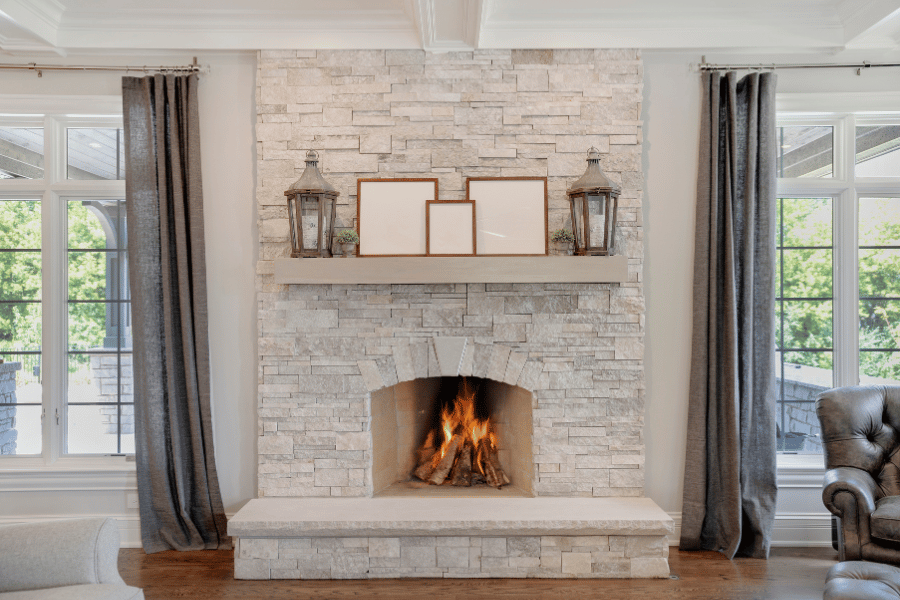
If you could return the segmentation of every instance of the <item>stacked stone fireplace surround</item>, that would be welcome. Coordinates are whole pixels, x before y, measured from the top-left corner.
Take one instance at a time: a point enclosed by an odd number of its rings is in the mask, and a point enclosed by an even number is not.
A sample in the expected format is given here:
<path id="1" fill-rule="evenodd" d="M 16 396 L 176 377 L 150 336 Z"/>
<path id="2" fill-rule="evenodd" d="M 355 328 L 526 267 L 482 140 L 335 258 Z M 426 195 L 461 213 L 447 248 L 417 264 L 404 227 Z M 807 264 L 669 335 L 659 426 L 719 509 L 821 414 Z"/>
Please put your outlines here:
<path id="1" fill-rule="evenodd" d="M 259 55 L 257 87 L 257 189 L 260 249 L 257 278 L 259 347 L 258 454 L 258 503 L 271 498 L 332 504 L 379 495 L 372 467 L 385 464 L 373 440 L 373 414 L 392 404 L 383 402 L 417 379 L 454 374 L 494 379 L 531 396 L 530 481 L 518 483 L 536 497 L 576 498 L 643 505 L 644 463 L 643 420 L 644 398 L 640 110 L 642 69 L 638 50 L 496 50 L 441 54 L 389 51 L 262 51 Z M 289 256 L 288 223 L 283 193 L 303 170 L 306 149 L 318 149 L 322 173 L 340 191 L 337 227 L 356 227 L 356 178 L 438 177 L 440 199 L 464 199 L 466 176 L 547 176 L 550 230 L 569 225 L 566 187 L 584 171 L 586 152 L 591 145 L 601 150 L 603 170 L 621 186 L 617 248 L 628 257 L 628 280 L 623 283 L 569 284 L 287 285 L 274 280 L 274 260 Z M 283 522 L 269 534 L 259 529 L 258 512 L 251 528 L 237 516 L 230 525 L 237 537 L 236 576 L 240 578 L 513 576 L 520 577 L 656 577 L 668 575 L 666 535 L 672 524 L 658 508 L 660 522 L 628 531 L 626 522 L 578 531 L 563 528 L 531 529 L 529 535 L 476 531 L 410 533 L 402 527 L 373 529 L 378 534 L 286 534 Z M 441 347 L 462 348 L 454 360 L 441 359 Z"/>

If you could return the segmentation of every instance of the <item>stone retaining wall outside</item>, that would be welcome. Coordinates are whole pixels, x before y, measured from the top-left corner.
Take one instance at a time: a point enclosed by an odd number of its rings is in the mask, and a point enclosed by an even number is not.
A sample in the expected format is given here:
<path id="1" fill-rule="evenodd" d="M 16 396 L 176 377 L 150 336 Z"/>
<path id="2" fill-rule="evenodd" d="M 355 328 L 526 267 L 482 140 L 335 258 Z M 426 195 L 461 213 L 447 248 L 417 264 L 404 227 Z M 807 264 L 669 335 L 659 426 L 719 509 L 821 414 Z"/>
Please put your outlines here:
<path id="1" fill-rule="evenodd" d="M 0 455 L 11 455 L 16 453 L 17 442 L 16 419 L 16 406 L 0 406 Z M 20 370 L 23 365 L 19 362 L 0 363 L 0 404 L 16 404 L 16 371 Z"/>

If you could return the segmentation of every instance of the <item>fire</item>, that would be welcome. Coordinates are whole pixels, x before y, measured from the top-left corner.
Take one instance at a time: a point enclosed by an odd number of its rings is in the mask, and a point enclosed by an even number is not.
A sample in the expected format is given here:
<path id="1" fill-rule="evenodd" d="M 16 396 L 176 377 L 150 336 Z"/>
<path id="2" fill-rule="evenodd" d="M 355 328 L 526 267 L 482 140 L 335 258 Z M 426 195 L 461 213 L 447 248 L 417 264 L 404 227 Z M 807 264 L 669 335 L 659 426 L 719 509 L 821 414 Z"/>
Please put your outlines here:
<path id="1" fill-rule="evenodd" d="M 480 419 L 476 417 L 476 402 L 475 393 L 464 378 L 460 389 L 452 404 L 442 407 L 440 425 L 429 433 L 424 445 L 418 451 L 417 466 L 412 473 L 417 479 L 436 485 L 441 485 L 445 482 L 455 486 L 470 486 L 480 483 L 486 483 L 498 489 L 511 482 L 499 463 L 497 439 L 490 419 Z"/>
<path id="2" fill-rule="evenodd" d="M 443 458 L 455 434 L 462 436 L 462 444 L 468 443 L 477 448 L 479 440 L 489 434 L 492 448 L 496 448 L 496 439 L 492 431 L 490 419 L 478 420 L 475 415 L 475 392 L 470 390 L 464 379 L 462 388 L 455 399 L 452 407 L 447 406 L 442 409 L 441 416 L 441 428 L 443 439 L 439 453 L 435 453 L 433 460 L 436 465 Z"/>

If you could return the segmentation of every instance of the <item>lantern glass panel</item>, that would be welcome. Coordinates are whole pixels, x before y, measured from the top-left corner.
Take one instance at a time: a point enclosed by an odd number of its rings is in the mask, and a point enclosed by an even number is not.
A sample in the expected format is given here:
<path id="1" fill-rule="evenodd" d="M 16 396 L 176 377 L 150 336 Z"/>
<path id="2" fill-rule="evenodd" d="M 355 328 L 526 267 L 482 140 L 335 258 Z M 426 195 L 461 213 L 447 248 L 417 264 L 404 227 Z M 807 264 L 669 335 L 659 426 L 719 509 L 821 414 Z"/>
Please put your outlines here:
<path id="1" fill-rule="evenodd" d="M 612 255 L 614 251 L 614 247 L 615 243 L 614 234 L 616 223 L 617 206 L 618 198 L 614 196 L 610 199 L 611 208 L 610 209 L 610 217 L 607 232 L 605 239 L 606 241 L 605 245 L 608 251 L 609 255 Z"/>
<path id="2" fill-rule="evenodd" d="M 576 239 L 575 244 L 576 249 L 584 248 L 585 244 L 583 233 L 582 223 L 584 212 L 584 196 L 579 194 L 579 195 L 572 196 L 573 208 L 573 223 L 572 223 L 574 234 Z"/>
<path id="3" fill-rule="evenodd" d="M 304 250 L 315 250 L 318 246 L 318 225 L 319 211 L 318 198 L 315 196 L 301 196 L 302 237 L 303 247 Z"/>
<path id="4" fill-rule="evenodd" d="M 325 197 L 323 200 L 323 245 L 320 249 L 326 253 L 322 256 L 330 256 L 331 245 L 332 241 L 331 237 L 335 207 L 335 198 Z"/>
<path id="5" fill-rule="evenodd" d="M 297 205 L 297 201 L 296 196 L 289 196 L 287 201 L 289 214 L 290 231 L 292 252 L 292 257 L 296 257 L 296 254 L 299 249 L 299 241 L 297 238 L 297 230 L 295 225 L 298 221 L 299 216 L 296 209 Z"/>
<path id="6" fill-rule="evenodd" d="M 589 235 L 591 247 L 600 247 L 606 245 L 605 201 L 605 195 L 599 194 L 588 194 L 589 226 L 590 231 Z"/>

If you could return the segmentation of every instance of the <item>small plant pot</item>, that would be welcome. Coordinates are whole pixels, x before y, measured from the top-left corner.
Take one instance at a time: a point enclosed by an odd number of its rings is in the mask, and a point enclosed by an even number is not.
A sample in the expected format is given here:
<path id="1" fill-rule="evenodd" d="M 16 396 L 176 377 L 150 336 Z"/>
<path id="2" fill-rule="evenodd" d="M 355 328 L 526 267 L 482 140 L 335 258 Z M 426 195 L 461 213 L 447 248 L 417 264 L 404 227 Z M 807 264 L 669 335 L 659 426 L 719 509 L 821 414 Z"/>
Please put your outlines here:
<path id="1" fill-rule="evenodd" d="M 550 241 L 550 255 L 561 256 L 567 256 L 572 254 L 572 244 L 567 242 L 558 242 Z"/>
<path id="2" fill-rule="evenodd" d="M 349 243 L 342 243 L 341 246 L 342 258 L 350 258 L 355 257 L 356 253 L 356 244 Z"/>

